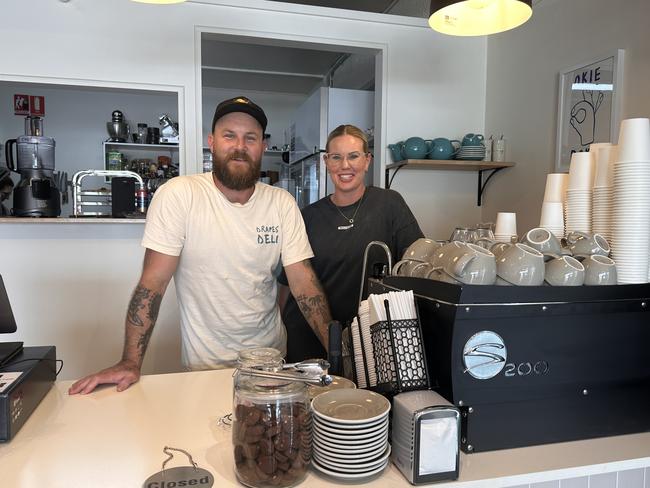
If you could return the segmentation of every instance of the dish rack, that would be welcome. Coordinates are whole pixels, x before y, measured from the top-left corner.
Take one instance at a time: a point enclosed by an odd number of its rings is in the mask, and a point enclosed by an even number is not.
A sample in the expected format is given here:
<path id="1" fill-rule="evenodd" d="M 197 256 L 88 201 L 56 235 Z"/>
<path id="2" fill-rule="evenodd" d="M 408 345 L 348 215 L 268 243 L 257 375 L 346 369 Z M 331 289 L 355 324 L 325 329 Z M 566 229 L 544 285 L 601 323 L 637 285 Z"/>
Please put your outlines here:
<path id="1" fill-rule="evenodd" d="M 395 320 L 391 318 L 390 304 L 388 300 L 384 300 L 384 305 L 386 312 L 386 320 L 377 322 L 370 325 L 370 342 L 372 346 L 372 351 L 367 347 L 360 326 L 359 335 L 363 364 L 364 377 L 366 388 L 389 397 L 406 391 L 431 389 L 417 300 L 415 304 L 415 318 Z M 368 249 L 374 245 L 379 245 L 387 252 L 390 271 L 391 256 L 389 248 L 384 242 L 372 241 L 366 248 L 364 255 L 364 260 L 361 289 L 363 290 Z M 357 358 L 354 349 L 351 344 L 347 349 L 351 351 L 350 355 L 352 375 L 355 382 L 359 385 Z M 371 380 L 368 370 L 368 364 L 372 366 L 373 362 L 376 373 L 377 384 L 371 384 Z M 362 295 L 358 298 L 360 305 Z M 371 356 L 373 361 L 368 361 Z"/>
<path id="2" fill-rule="evenodd" d="M 94 216 L 111 216 L 112 194 L 110 190 L 103 191 L 99 190 L 82 190 L 82 181 L 87 177 L 91 176 L 114 177 L 130 177 L 135 179 L 138 183 L 140 192 L 146 194 L 144 182 L 141 176 L 135 172 L 123 170 L 83 170 L 74 174 L 72 181 L 73 201 L 73 217 Z M 143 202 L 139 202 L 140 211 L 144 214 L 144 210 Z M 90 207 L 94 210 L 85 210 L 84 207 Z"/>

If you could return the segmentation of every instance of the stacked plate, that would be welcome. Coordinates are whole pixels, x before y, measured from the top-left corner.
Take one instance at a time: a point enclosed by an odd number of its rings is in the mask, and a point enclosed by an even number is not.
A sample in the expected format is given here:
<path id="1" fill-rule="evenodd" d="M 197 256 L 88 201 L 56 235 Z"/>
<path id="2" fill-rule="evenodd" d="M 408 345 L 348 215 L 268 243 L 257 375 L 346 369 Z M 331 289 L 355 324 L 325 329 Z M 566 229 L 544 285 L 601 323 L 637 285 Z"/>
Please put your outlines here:
<path id="1" fill-rule="evenodd" d="M 648 281 L 648 271 L 650 263 L 649 253 L 650 229 L 650 161 L 630 161 L 614 162 L 614 191 L 612 209 L 612 257 L 616 260 L 619 283 L 625 284 L 634 283 L 644 283 Z"/>
<path id="2" fill-rule="evenodd" d="M 456 156 L 456 159 L 461 160 L 475 160 L 479 161 L 484 159 L 485 155 L 486 149 L 484 145 L 480 145 L 478 146 L 461 146 Z"/>
<path id="3" fill-rule="evenodd" d="M 313 420 L 313 449 L 312 466 L 321 473 L 343 481 L 357 481 L 377 475 L 385 469 L 389 462 L 391 448 L 388 442 L 388 433 L 390 404 L 387 399 L 376 393 L 359 389 L 338 389 L 319 394 L 312 402 Z"/>

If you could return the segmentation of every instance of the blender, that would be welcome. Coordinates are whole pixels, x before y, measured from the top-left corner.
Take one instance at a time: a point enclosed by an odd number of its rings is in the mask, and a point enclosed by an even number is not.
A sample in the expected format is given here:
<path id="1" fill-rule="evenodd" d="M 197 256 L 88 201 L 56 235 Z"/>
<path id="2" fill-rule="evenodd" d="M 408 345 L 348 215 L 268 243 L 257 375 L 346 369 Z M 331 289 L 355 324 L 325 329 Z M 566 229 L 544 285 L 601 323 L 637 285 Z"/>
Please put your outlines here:
<path id="1" fill-rule="evenodd" d="M 8 169 L 21 175 L 21 179 L 13 191 L 13 215 L 19 217 L 58 217 L 61 212 L 61 192 L 57 180 L 61 179 L 59 174 L 54 174 L 55 158 L 55 139 L 43 135 L 43 118 L 28 116 L 25 119 L 25 134 L 15 139 L 8 140 L 5 145 L 5 151 Z M 16 156 L 15 160 L 12 147 L 16 148 Z"/>

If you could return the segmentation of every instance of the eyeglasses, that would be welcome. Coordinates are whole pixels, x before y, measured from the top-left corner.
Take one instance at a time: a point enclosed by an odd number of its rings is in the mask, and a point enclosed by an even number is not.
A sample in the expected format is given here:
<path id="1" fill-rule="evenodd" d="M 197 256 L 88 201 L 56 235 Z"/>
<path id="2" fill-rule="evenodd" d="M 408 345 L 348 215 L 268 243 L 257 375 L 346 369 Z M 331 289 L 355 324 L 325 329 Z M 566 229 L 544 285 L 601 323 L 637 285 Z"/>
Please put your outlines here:
<path id="1" fill-rule="evenodd" d="M 364 161 L 364 157 L 370 153 L 354 152 L 345 155 L 334 153 L 326 153 L 325 157 L 329 163 L 333 166 L 339 166 L 343 164 L 344 160 L 348 159 L 347 160 L 350 165 L 358 164 Z"/>

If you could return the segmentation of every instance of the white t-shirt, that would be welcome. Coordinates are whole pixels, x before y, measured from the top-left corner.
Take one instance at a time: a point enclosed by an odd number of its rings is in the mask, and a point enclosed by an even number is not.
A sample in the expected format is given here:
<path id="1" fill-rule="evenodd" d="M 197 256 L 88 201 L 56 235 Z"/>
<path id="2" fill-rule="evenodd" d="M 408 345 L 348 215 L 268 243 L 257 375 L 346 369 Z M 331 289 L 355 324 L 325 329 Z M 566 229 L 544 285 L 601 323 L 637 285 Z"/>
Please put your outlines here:
<path id="1" fill-rule="evenodd" d="M 258 346 L 275 347 L 284 353 L 286 349 L 286 332 L 276 302 L 277 287 L 276 278 L 282 267 L 313 257 L 301 214 L 293 197 L 282 189 L 257 182 L 252 196 L 246 204 L 231 203 L 214 184 L 211 173 L 173 178 L 158 189 L 149 207 L 142 246 L 168 255 L 181 256 L 174 276 L 181 317 L 183 365 L 193 370 L 230 367 L 241 349 Z"/>

